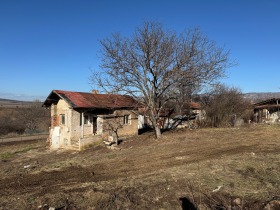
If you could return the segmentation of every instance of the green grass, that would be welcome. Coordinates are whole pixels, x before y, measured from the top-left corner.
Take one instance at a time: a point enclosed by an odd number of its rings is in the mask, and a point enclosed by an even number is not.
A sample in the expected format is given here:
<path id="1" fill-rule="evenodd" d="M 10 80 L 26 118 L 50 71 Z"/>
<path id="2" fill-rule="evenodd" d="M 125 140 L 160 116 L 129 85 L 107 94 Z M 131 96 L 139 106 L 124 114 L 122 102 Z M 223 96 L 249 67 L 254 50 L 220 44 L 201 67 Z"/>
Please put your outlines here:
<path id="1" fill-rule="evenodd" d="M 0 157 L 2 160 L 9 159 L 13 157 L 14 157 L 15 153 L 7 152 L 3 153 L 2 154 L 1 152 Z"/>
<path id="2" fill-rule="evenodd" d="M 25 148 L 24 148 L 20 150 L 15 151 L 15 154 L 20 153 L 25 153 L 35 148 L 31 147 L 27 147 Z"/>
<path id="3" fill-rule="evenodd" d="M 5 152 L 0 154 L 0 159 L 4 160 L 13 158 L 16 154 L 26 153 L 27 152 L 35 148 L 32 147 L 27 147 L 25 148 L 11 152 Z"/>

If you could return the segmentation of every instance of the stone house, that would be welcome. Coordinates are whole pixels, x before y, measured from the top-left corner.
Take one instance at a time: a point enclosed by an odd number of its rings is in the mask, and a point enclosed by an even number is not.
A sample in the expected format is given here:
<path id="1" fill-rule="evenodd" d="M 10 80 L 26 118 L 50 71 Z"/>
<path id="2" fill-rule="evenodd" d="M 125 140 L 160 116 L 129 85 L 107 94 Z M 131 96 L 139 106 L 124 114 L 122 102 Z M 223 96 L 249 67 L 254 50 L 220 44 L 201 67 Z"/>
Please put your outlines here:
<path id="1" fill-rule="evenodd" d="M 269 99 L 253 104 L 254 108 L 254 113 L 255 121 L 261 123 L 265 122 L 266 123 L 273 123 L 280 122 L 280 98 L 273 98 Z"/>
<path id="2" fill-rule="evenodd" d="M 138 103 L 131 97 L 126 95 L 108 94 L 98 94 L 95 90 L 91 93 L 66 91 L 60 90 L 53 90 L 46 99 L 42 106 L 48 108 L 51 110 L 51 124 L 49 134 L 50 149 L 56 149 L 60 148 L 69 149 L 80 150 L 84 147 L 97 141 L 99 141 L 107 136 L 119 136 L 117 137 L 136 135 L 138 134 L 138 116 L 137 111 Z"/>

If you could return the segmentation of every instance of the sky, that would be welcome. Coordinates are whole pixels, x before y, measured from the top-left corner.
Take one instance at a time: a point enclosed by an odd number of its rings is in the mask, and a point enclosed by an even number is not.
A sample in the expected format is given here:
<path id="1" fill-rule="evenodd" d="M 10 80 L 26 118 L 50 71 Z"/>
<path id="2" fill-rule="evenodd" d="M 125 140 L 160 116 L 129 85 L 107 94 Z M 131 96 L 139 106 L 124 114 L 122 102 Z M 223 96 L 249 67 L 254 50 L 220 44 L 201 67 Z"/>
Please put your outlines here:
<path id="1" fill-rule="evenodd" d="M 136 28 L 142 25 L 144 21 L 156 21 L 162 23 L 164 28 L 179 33 L 191 28 L 197 27 L 219 46 L 231 51 L 230 58 L 239 64 L 227 70 L 227 77 L 220 81 L 226 85 L 240 88 L 242 92 L 280 92 L 280 71 L 279 67 L 280 57 L 280 0 L 274 0 L 126 0 L 0 0 L 0 98 L 24 100 L 33 100 L 38 99 L 44 101 L 53 89 L 88 92 L 93 88 L 88 81 L 93 69 L 98 70 L 101 59 L 99 55 L 100 47 L 100 40 L 110 37 L 112 33 L 118 32 L 123 36 L 130 36 Z"/>

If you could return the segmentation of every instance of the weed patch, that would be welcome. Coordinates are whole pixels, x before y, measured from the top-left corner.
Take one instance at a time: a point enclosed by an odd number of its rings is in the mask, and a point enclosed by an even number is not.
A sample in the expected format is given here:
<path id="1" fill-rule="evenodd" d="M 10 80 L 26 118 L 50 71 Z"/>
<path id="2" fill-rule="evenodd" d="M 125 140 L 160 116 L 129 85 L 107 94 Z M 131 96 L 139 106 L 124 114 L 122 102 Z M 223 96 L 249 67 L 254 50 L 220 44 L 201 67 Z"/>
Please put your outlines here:
<path id="1" fill-rule="evenodd" d="M 0 156 L 1 159 L 4 160 L 9 159 L 13 157 L 14 157 L 15 153 L 7 152 L 3 153 L 1 153 Z"/>
<path id="2" fill-rule="evenodd" d="M 3 160 L 7 159 L 11 159 L 12 158 L 17 154 L 25 153 L 33 149 L 35 149 L 31 147 L 27 147 L 25 148 L 11 152 L 5 152 L 0 154 L 0 158 Z"/>

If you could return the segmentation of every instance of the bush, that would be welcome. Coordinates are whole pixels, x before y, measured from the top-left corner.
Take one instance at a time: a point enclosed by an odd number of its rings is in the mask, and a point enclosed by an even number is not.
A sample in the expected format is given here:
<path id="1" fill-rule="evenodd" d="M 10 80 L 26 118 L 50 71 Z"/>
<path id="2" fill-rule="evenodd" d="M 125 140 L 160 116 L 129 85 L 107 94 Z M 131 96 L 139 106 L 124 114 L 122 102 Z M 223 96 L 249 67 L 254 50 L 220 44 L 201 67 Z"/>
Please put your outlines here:
<path id="1" fill-rule="evenodd" d="M 6 108 L 2 107 L 0 110 L 0 136 L 6 135 L 10 133 L 22 134 L 25 133 L 35 133 L 47 131 L 50 125 L 50 115 L 49 110 L 47 110 L 41 107 L 41 103 L 39 102 L 34 102 L 27 106 L 26 106 L 18 108 Z"/>
<path id="2" fill-rule="evenodd" d="M 224 85 L 217 85 L 209 94 L 204 97 L 203 102 L 207 117 L 205 122 L 208 126 L 215 127 L 235 126 L 237 119 L 243 119 L 248 122 L 252 115 L 252 111 L 250 111 L 250 103 L 243 96 L 242 92 L 237 88 L 233 87 L 229 88 Z"/>

